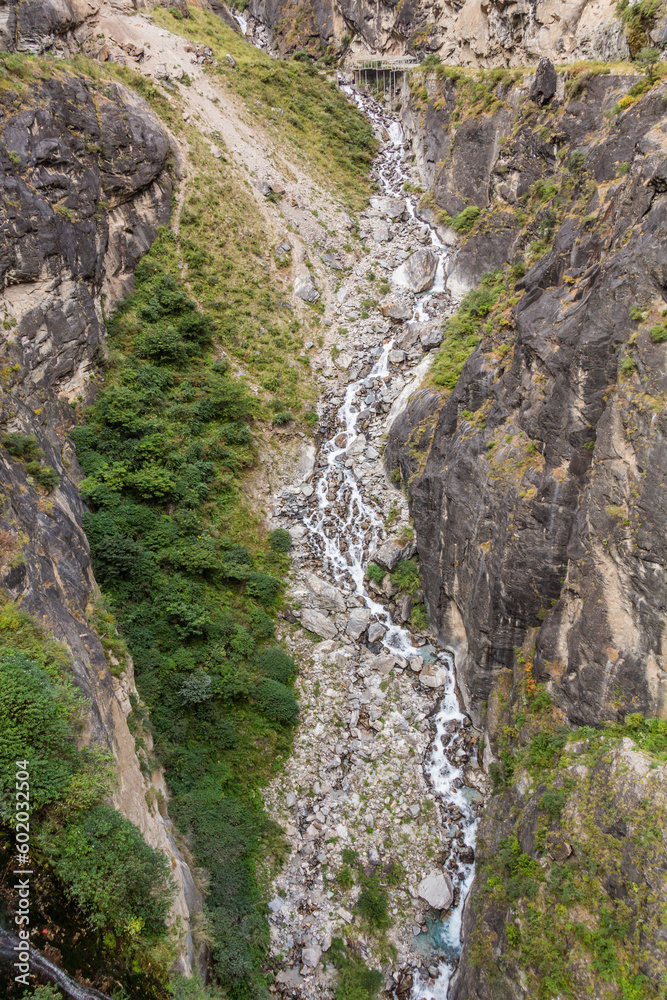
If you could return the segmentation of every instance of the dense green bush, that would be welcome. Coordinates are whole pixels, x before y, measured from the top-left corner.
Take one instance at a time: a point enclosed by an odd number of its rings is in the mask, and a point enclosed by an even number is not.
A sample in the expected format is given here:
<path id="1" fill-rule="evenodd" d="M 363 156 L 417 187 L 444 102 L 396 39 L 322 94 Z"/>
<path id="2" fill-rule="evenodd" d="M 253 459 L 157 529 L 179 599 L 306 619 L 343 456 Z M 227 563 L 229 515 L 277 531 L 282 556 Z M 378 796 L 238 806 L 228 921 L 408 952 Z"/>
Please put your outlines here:
<path id="1" fill-rule="evenodd" d="M 391 583 L 399 590 L 410 595 L 414 595 L 421 586 L 421 581 L 417 562 L 413 559 L 407 559 L 399 562 L 391 575 Z"/>
<path id="2" fill-rule="evenodd" d="M 379 585 L 382 584 L 385 574 L 385 570 L 376 563 L 373 562 L 368 564 L 366 571 L 366 576 L 371 580 Z"/>
<path id="3" fill-rule="evenodd" d="M 273 610 L 282 592 L 283 553 L 262 545 L 251 514 L 242 506 L 239 473 L 254 461 L 253 437 L 248 425 L 256 404 L 226 362 L 217 361 L 208 348 L 218 332 L 214 321 L 195 307 L 181 283 L 163 269 L 173 243 L 164 232 L 137 269 L 136 291 L 115 313 L 108 326 L 115 359 L 97 400 L 73 435 L 85 477 L 81 488 L 91 507 L 84 519 L 96 573 L 125 636 L 134 661 L 138 687 L 149 709 L 156 751 L 165 768 L 172 795 L 169 809 L 209 879 L 207 906 L 212 932 L 212 955 L 217 976 L 234 998 L 253 996 L 269 935 L 253 873 L 255 856 L 270 828 L 256 804 L 255 790 L 287 751 L 298 707 L 289 686 L 294 675 L 293 660 L 279 665 L 280 652 L 262 660 L 262 646 L 275 638 Z"/>
<path id="4" fill-rule="evenodd" d="M 122 940 L 144 937 L 155 940 L 166 932 L 165 920 L 173 893 L 167 856 L 147 845 L 137 827 L 103 801 L 111 790 L 114 773 L 112 757 L 94 746 L 79 747 L 85 714 L 83 701 L 65 672 L 33 625 L 7 604 L 0 615 L 0 635 L 16 642 L 19 648 L 13 651 L 4 640 L 0 646 L 0 815 L 5 824 L 12 816 L 15 761 L 29 759 L 31 808 L 34 830 L 31 846 L 42 870 L 55 876 L 92 930 L 112 933 Z"/>
<path id="5" fill-rule="evenodd" d="M 357 901 L 356 907 L 362 918 L 372 930 L 379 931 L 384 930 L 391 926 L 391 919 L 388 913 L 388 897 L 385 889 L 382 885 L 377 872 L 369 877 L 361 877 L 362 890 Z"/>
<path id="6" fill-rule="evenodd" d="M 259 682 L 257 700 L 263 714 L 272 722 L 283 725 L 290 725 L 295 721 L 298 714 L 298 706 L 291 690 L 283 684 L 267 676 Z"/>
<path id="7" fill-rule="evenodd" d="M 42 457 L 43 453 L 42 449 L 38 446 L 36 438 L 34 434 L 24 435 L 18 432 L 13 432 L 3 436 L 1 440 L 2 445 L 12 456 L 27 460 L 38 459 Z"/>
<path id="8" fill-rule="evenodd" d="M 162 934 L 174 891 L 169 862 L 165 854 L 150 847 L 144 840 L 139 830 L 110 806 L 101 803 L 90 811 L 75 815 L 63 829 L 44 837 L 45 850 L 56 873 L 68 887 L 68 893 L 85 914 L 91 928 L 119 936 L 136 936 L 144 930 L 151 936 Z"/>
<path id="9" fill-rule="evenodd" d="M 293 658 L 286 653 L 281 647 L 272 647 L 263 651 L 258 660 L 258 667 L 261 674 L 285 685 L 291 684 L 296 675 L 296 666 Z"/>
<path id="10" fill-rule="evenodd" d="M 285 529 L 277 528 L 272 531 L 269 536 L 269 542 L 271 549 L 278 552 L 285 553 L 289 552 L 292 546 L 292 538 L 290 532 Z"/>

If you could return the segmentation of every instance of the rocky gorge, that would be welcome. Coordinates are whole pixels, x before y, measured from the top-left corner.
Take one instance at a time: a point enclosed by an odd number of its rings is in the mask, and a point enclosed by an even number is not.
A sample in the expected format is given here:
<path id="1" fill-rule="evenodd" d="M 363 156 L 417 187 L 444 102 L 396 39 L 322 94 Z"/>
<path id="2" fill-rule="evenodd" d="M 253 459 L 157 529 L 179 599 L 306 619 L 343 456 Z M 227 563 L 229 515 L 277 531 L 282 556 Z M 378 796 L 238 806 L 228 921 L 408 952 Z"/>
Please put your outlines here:
<path id="1" fill-rule="evenodd" d="M 664 970 L 664 723 L 662 494 L 663 441 L 665 88 L 660 65 L 624 62 L 645 43 L 662 44 L 660 6 L 491 4 L 468 2 L 432 8 L 322 9 L 102 3 L 5 4 L 2 12 L 3 189 L 2 550 L 2 675 L 7 726 L 16 716 L 12 676 L 36 677 L 70 721 L 64 756 L 85 794 L 82 807 L 37 805 L 39 974 L 70 996 L 213 998 L 272 994 L 341 1000 L 587 996 L 659 997 Z M 431 54 L 390 96 L 370 86 L 354 89 L 343 58 L 370 52 Z M 100 854 L 105 893 L 72 876 L 69 839 Z M 155 853 L 123 855 L 111 805 Z M 139 888 L 133 900 L 115 885 L 122 859 Z M 276 60 L 248 44 L 280 55 L 302 48 L 323 59 Z M 162 893 L 165 856 L 176 888 Z"/>

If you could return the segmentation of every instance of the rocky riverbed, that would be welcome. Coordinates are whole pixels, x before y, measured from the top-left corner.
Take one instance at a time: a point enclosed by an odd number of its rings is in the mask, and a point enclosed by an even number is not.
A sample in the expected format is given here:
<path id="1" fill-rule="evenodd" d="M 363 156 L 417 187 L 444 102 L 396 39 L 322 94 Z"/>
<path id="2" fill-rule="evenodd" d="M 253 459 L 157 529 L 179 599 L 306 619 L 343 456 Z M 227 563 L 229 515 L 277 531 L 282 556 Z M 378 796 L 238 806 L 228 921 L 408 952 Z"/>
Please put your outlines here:
<path id="1" fill-rule="evenodd" d="M 301 716 L 292 757 L 266 794 L 268 812 L 286 831 L 291 854 L 273 885 L 270 920 L 275 973 L 274 991 L 313 998 L 328 996 L 335 974 L 326 957 L 334 937 L 342 937 L 353 951 L 385 974 L 385 988 L 404 996 L 445 996 L 459 935 L 461 906 L 473 874 L 475 814 L 487 787 L 478 759 L 479 734 L 458 710 L 450 658 L 432 644 L 418 613 L 423 597 L 417 585 L 400 590 L 390 572 L 416 552 L 405 494 L 387 476 L 381 453 L 389 426 L 429 367 L 429 351 L 440 343 L 442 321 L 452 308 L 442 281 L 444 249 L 400 195 L 407 174 L 401 137 L 375 104 L 366 101 L 383 144 L 376 167 L 383 195 L 372 199 L 359 224 L 367 253 L 362 260 L 343 272 L 326 320 L 339 328 L 334 350 L 314 358 L 323 390 L 318 453 L 302 480 L 283 488 L 273 499 L 272 526 L 288 528 L 293 538 L 292 624 L 283 638 L 298 660 Z M 392 923 L 385 936 L 372 933 L 356 909 L 363 877 L 377 873 L 388 895 L 388 913 Z M 386 278 L 391 288 L 379 301 L 368 298 L 368 275 Z M 363 575 L 370 560 L 383 569 L 374 583 Z"/>

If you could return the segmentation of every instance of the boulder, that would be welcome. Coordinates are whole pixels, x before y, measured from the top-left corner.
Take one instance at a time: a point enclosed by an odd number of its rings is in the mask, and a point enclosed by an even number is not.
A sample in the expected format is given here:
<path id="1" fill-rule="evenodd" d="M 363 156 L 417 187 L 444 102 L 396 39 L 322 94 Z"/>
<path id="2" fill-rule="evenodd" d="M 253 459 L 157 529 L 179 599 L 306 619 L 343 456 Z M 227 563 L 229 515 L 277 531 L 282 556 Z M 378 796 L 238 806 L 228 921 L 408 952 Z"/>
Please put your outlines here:
<path id="1" fill-rule="evenodd" d="M 420 680 L 423 686 L 433 689 L 444 686 L 447 679 L 447 675 L 446 671 L 432 664 L 427 664 L 422 669 L 420 675 Z"/>
<path id="2" fill-rule="evenodd" d="M 304 609 L 300 615 L 300 620 L 302 627 L 324 639 L 332 639 L 336 637 L 337 633 L 337 628 L 332 620 L 316 610 L 308 609 Z"/>
<path id="3" fill-rule="evenodd" d="M 539 62 L 534 82 L 530 91 L 530 98 L 541 106 L 545 105 L 554 97 L 557 87 L 557 75 L 556 70 L 552 62 L 547 57 L 542 57 Z"/>
<path id="4" fill-rule="evenodd" d="M 435 324 L 426 324 L 420 332 L 419 337 L 422 346 L 425 351 L 429 351 L 439 347 L 443 339 L 443 331 L 439 322 Z"/>
<path id="5" fill-rule="evenodd" d="M 362 608 L 352 610 L 346 629 L 347 634 L 355 640 L 360 638 L 368 626 L 371 614 L 370 609 Z"/>
<path id="6" fill-rule="evenodd" d="M 424 248 L 417 251 L 395 270 L 392 276 L 392 281 L 398 286 L 407 288 L 416 294 L 423 292 L 431 288 L 434 282 L 437 270 L 438 258 L 432 250 Z"/>
<path id="7" fill-rule="evenodd" d="M 330 611 L 337 612 L 345 612 L 346 608 L 345 600 L 341 592 L 336 587 L 312 573 L 305 573 L 305 581 L 307 586 L 317 607 Z"/>
<path id="8" fill-rule="evenodd" d="M 378 641 L 385 635 L 385 628 L 380 622 L 373 622 L 368 629 L 368 642 L 373 643 Z"/>
<path id="9" fill-rule="evenodd" d="M 434 870 L 421 881 L 418 886 L 418 895 L 434 909 L 439 910 L 445 910 L 449 909 L 453 901 L 453 889 L 450 877 L 446 874 L 438 870 Z"/>
<path id="10" fill-rule="evenodd" d="M 318 300 L 320 296 L 317 290 L 310 274 L 306 274 L 298 276 L 294 283 L 294 293 L 304 301 L 312 303 Z"/>
<path id="11" fill-rule="evenodd" d="M 318 965 L 322 953 L 320 948 L 316 944 L 302 949 L 302 963 L 309 968 L 314 968 Z"/>
<path id="12" fill-rule="evenodd" d="M 391 219 L 399 219 L 403 217 L 406 210 L 406 203 L 404 199 L 388 197 L 376 197 L 371 197 L 370 202 L 372 208 Z"/>
<path id="13" fill-rule="evenodd" d="M 414 311 L 410 304 L 402 302 L 391 297 L 387 297 L 379 304 L 379 310 L 383 316 L 396 321 L 405 321 L 411 319 Z"/>
<path id="14" fill-rule="evenodd" d="M 371 561 L 373 561 L 391 573 L 401 558 L 404 546 L 396 539 L 394 538 L 386 541 L 371 554 Z"/>

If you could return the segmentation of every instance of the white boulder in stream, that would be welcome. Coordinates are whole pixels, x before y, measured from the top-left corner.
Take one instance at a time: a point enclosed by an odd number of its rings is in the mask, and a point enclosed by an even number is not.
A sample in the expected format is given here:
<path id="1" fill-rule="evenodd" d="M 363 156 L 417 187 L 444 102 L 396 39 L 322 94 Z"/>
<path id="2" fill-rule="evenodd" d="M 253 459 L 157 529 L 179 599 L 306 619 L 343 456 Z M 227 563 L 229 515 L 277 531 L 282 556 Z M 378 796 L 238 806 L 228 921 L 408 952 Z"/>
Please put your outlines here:
<path id="1" fill-rule="evenodd" d="M 425 248 L 417 251 L 395 270 L 392 276 L 392 281 L 398 286 L 407 288 L 415 293 L 421 293 L 431 288 L 435 280 L 438 262 L 438 258 L 434 252 Z"/>
<path id="2" fill-rule="evenodd" d="M 445 910 L 449 909 L 453 901 L 453 889 L 450 877 L 446 874 L 440 871 L 434 870 L 422 880 L 418 886 L 418 895 L 434 909 L 439 910 Z"/>
<path id="3" fill-rule="evenodd" d="M 444 685 L 447 679 L 447 673 L 442 669 L 432 664 L 426 664 L 420 672 L 420 682 L 426 687 L 435 689 Z"/>

